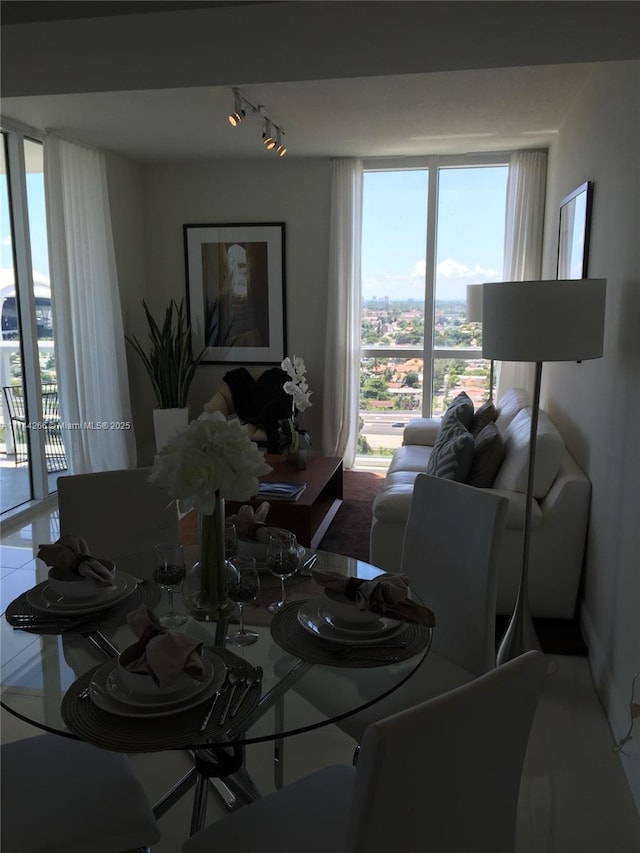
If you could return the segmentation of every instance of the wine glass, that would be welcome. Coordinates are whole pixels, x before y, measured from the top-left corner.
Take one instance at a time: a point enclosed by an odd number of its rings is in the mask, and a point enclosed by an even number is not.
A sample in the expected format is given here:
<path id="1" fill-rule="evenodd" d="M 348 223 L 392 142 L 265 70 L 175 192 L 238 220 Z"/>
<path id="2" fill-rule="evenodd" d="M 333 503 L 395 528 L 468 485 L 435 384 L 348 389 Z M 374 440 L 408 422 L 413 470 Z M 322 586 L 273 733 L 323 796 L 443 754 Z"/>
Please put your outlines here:
<path id="1" fill-rule="evenodd" d="M 224 529 L 224 542 L 225 560 L 233 559 L 238 553 L 238 538 L 236 526 L 233 522 L 226 519 Z"/>
<path id="2" fill-rule="evenodd" d="M 298 569 L 300 560 L 297 542 L 295 535 L 291 533 L 276 531 L 270 535 L 267 552 L 267 563 L 270 573 L 280 579 L 281 589 L 281 599 L 268 605 L 268 612 L 275 613 L 282 609 L 286 603 L 286 596 L 285 579 L 294 575 Z"/>
<path id="3" fill-rule="evenodd" d="M 225 590 L 229 599 L 238 605 L 240 617 L 240 629 L 224 638 L 231 644 L 238 646 L 245 646 L 256 642 L 260 635 L 256 631 L 244 629 L 244 606 L 255 599 L 259 591 L 259 578 L 255 558 L 246 556 L 237 556 L 227 560 L 225 567 Z"/>
<path id="4" fill-rule="evenodd" d="M 174 547 L 168 547 L 158 544 L 155 549 L 155 565 L 152 576 L 154 581 L 167 591 L 169 602 L 168 612 L 160 615 L 159 620 L 162 627 L 173 628 L 183 625 L 187 620 L 187 615 L 175 612 L 174 592 L 181 587 L 186 574 L 186 564 L 182 545 Z"/>

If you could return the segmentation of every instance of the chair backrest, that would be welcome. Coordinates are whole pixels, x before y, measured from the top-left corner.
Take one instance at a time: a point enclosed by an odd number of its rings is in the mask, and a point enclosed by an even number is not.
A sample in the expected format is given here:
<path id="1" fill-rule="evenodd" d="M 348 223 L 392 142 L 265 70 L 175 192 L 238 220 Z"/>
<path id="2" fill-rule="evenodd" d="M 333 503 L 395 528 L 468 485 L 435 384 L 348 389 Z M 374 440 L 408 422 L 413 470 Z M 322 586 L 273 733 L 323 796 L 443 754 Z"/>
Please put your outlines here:
<path id="1" fill-rule="evenodd" d="M 148 482 L 151 468 L 134 468 L 64 476 L 58 477 L 57 486 L 61 534 L 72 534 L 84 537 L 93 555 L 118 561 L 118 557 L 151 551 L 156 544 L 177 544 L 179 540 L 177 506 L 164 492 Z"/>
<path id="2" fill-rule="evenodd" d="M 402 559 L 402 571 L 409 576 L 412 589 L 435 614 L 436 622 L 431 649 L 476 675 L 480 675 L 493 667 L 495 659 L 495 629 L 497 582 L 497 551 L 506 519 L 508 499 L 474 487 L 421 473 L 415 480 L 412 501 L 406 528 Z"/>
<path id="3" fill-rule="evenodd" d="M 530 729 L 546 672 L 546 657 L 535 650 L 513 660 L 463 686 L 368 726 L 363 737 L 356 773 L 346 851 L 350 853 L 386 853 L 397 848 L 409 853 L 428 851 L 444 853 L 514 853 L 519 786 Z"/>

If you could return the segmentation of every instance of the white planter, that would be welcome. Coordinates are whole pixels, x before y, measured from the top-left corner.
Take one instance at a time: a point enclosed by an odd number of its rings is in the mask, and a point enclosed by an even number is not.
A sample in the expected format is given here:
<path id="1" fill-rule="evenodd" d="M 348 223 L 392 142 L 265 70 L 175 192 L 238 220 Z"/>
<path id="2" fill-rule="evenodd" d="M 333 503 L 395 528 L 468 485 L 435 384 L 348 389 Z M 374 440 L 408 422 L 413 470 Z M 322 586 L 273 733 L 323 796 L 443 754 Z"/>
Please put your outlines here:
<path id="1" fill-rule="evenodd" d="M 177 432 L 187 427 L 189 422 L 189 408 L 154 409 L 153 411 L 156 452 L 166 445 L 169 440 Z"/>

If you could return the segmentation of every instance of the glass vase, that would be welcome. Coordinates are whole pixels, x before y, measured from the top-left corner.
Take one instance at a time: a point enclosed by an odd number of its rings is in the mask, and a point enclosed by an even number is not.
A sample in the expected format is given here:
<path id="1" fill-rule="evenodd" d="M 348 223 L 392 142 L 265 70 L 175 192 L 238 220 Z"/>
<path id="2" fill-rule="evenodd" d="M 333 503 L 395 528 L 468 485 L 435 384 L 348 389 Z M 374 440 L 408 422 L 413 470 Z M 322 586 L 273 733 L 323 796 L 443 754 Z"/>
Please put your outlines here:
<path id="1" fill-rule="evenodd" d="M 199 560 L 193 567 L 187 579 L 186 605 L 191 616 L 198 621 L 218 621 L 227 617 L 233 609 L 233 604 L 229 601 L 225 592 L 225 520 L 224 499 L 218 495 L 213 513 L 209 514 L 200 514 L 198 518 L 199 534 Z"/>

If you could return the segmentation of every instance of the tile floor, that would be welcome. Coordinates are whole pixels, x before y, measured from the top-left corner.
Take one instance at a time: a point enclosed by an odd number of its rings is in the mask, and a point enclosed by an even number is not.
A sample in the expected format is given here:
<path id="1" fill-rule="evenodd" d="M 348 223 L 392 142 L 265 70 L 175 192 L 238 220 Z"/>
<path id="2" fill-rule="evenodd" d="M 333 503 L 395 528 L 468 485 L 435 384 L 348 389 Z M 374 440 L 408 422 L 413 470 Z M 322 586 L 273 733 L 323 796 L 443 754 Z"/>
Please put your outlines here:
<path id="1" fill-rule="evenodd" d="M 640 848 L 640 819 L 614 746 L 611 732 L 594 690 L 587 658 L 549 656 L 547 683 L 536 714 L 526 759 L 520 796 L 516 853 L 636 853 Z M 0 544 L 0 598 L 2 611 L 13 598 L 40 580 L 33 555 L 35 544 L 54 540 L 58 534 L 56 514 L 43 513 L 29 524 L 2 532 Z M 286 780 L 291 781 L 323 764 L 351 761 L 353 743 L 337 729 L 298 736 L 287 743 Z M 133 761 L 152 803 L 190 767 L 188 754 L 178 752 L 133 756 Z M 161 820 L 162 841 L 153 848 L 156 853 L 178 853 L 189 830 L 191 797 L 190 793 Z M 258 745 L 247 749 L 247 767 L 263 793 L 271 790 L 271 745 Z M 37 731 L 2 710 L 0 734 L 3 742 L 33 734 Z M 225 814 L 225 807 L 213 791 L 209 798 L 207 821 L 214 820 Z"/>

